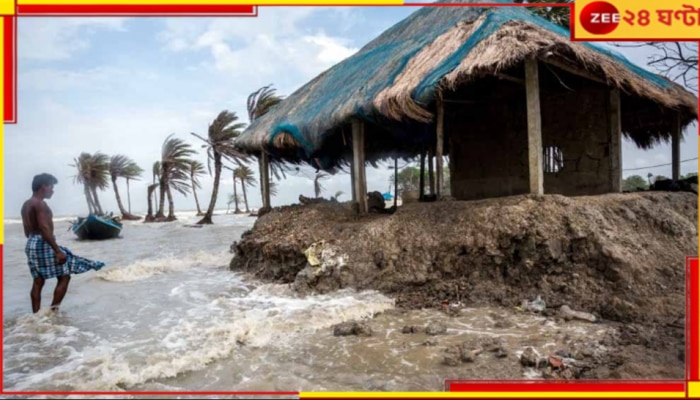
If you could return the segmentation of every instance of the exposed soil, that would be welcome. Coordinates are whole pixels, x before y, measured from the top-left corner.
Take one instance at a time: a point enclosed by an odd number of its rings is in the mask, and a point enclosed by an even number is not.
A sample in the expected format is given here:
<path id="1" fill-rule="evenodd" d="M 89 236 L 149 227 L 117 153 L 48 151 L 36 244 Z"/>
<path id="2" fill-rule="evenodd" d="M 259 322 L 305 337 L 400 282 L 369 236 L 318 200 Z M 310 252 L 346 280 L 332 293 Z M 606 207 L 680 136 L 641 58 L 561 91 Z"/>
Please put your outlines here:
<path id="1" fill-rule="evenodd" d="M 557 195 L 523 196 L 464 202 L 408 203 L 392 215 L 355 216 L 348 204 L 326 203 L 277 208 L 259 218 L 254 227 L 232 246 L 236 254 L 231 263 L 232 269 L 249 271 L 260 279 L 292 284 L 298 292 L 326 292 L 348 287 L 379 290 L 395 298 L 398 307 L 414 309 L 424 307 L 439 308 L 450 302 L 471 306 L 517 307 L 522 300 L 541 296 L 550 311 L 564 305 L 594 314 L 600 320 L 618 327 L 606 340 L 609 350 L 583 378 L 684 378 L 685 256 L 698 254 L 697 219 L 697 195 L 683 192 L 641 192 L 571 198 Z M 311 266 L 304 253 L 313 243 L 319 265 Z"/>

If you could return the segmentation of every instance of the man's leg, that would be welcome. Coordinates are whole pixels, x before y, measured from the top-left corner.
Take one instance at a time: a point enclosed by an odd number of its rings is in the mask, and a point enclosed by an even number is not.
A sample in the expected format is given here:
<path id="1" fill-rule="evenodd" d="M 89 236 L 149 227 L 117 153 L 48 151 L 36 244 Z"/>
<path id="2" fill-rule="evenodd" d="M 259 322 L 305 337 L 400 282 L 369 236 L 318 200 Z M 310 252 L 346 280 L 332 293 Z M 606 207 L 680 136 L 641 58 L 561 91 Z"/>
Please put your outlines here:
<path id="1" fill-rule="evenodd" d="M 38 312 L 40 308 L 41 297 L 41 293 L 43 286 L 45 282 L 44 278 L 40 277 L 36 277 L 33 281 L 33 285 L 30 294 L 32 305 L 33 314 L 34 313 Z"/>
<path id="2" fill-rule="evenodd" d="M 60 305 L 67 291 L 70 278 L 69 274 L 57 277 L 58 281 L 54 293 L 53 301 L 51 305 L 52 310 L 56 311 Z"/>

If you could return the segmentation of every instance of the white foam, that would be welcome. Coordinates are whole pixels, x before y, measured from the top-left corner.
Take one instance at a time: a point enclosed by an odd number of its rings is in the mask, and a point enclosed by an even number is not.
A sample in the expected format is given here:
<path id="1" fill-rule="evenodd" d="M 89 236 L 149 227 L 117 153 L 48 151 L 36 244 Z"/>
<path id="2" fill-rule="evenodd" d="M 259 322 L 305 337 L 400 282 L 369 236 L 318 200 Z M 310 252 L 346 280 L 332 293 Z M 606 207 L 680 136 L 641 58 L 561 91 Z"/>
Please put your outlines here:
<path id="1" fill-rule="evenodd" d="M 95 276 L 106 281 L 120 282 L 137 281 L 147 279 L 155 275 L 186 270 L 192 268 L 221 268 L 227 266 L 230 261 L 231 255 L 228 251 L 213 253 L 201 251 L 185 257 L 176 257 L 172 255 L 158 258 L 140 260 L 125 266 L 111 266 L 98 272 Z"/>

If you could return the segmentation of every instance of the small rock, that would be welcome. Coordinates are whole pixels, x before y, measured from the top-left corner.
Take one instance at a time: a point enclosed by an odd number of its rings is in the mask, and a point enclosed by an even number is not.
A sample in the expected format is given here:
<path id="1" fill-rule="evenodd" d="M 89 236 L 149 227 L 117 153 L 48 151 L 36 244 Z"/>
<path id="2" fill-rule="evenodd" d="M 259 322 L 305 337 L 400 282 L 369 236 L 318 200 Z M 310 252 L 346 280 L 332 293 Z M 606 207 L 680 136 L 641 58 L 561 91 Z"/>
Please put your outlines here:
<path id="1" fill-rule="evenodd" d="M 549 356 L 548 360 L 549 364 L 552 368 L 558 369 L 562 367 L 563 366 L 563 362 L 561 357 L 555 356 Z"/>
<path id="2" fill-rule="evenodd" d="M 447 330 L 446 326 L 440 323 L 431 323 L 425 328 L 425 333 L 429 335 L 437 335 L 444 334 L 448 331 Z"/>
<path id="3" fill-rule="evenodd" d="M 457 356 L 453 354 L 449 354 L 444 356 L 443 360 L 443 364 L 449 366 L 457 366 L 460 364 L 460 360 Z"/>
<path id="4" fill-rule="evenodd" d="M 546 368 L 549 364 L 548 359 L 544 357 L 541 357 L 537 359 L 537 368 L 539 369 Z"/>
<path id="5" fill-rule="evenodd" d="M 566 369 L 560 373 L 561 378 L 568 380 L 573 379 L 574 379 L 574 374 L 572 370 L 567 368 L 568 369 Z"/>
<path id="6" fill-rule="evenodd" d="M 428 339 L 421 344 L 424 346 L 434 346 L 438 345 L 438 341 L 436 339 L 430 338 Z"/>
<path id="7" fill-rule="evenodd" d="M 546 309 L 546 303 L 542 300 L 540 295 L 538 295 L 535 300 L 529 302 L 525 300 L 521 301 L 521 306 L 523 310 L 539 313 Z"/>
<path id="8" fill-rule="evenodd" d="M 558 378 L 550 366 L 542 371 L 542 377 L 545 379 L 556 379 Z"/>
<path id="9" fill-rule="evenodd" d="M 479 348 L 475 349 L 469 349 L 462 347 L 461 352 L 461 360 L 464 362 L 474 362 L 476 358 L 482 351 L 483 350 Z"/>
<path id="10" fill-rule="evenodd" d="M 586 321 L 591 322 L 596 322 L 596 317 L 589 313 L 578 311 L 574 311 L 568 305 L 563 305 L 560 309 L 560 314 L 566 321 L 574 319 Z"/>
<path id="11" fill-rule="evenodd" d="M 348 336 L 352 335 L 363 336 L 372 336 L 372 330 L 370 326 L 365 323 L 361 323 L 350 321 L 351 322 L 346 322 L 333 326 L 333 336 Z"/>
<path id="12" fill-rule="evenodd" d="M 537 364 L 537 357 L 538 357 L 535 351 L 532 347 L 529 347 L 525 349 L 520 358 L 520 362 L 522 365 L 527 367 L 532 366 L 536 366 Z"/>
<path id="13" fill-rule="evenodd" d="M 403 335 L 404 334 L 408 334 L 419 333 L 423 331 L 423 328 L 418 326 L 404 326 L 402 330 Z"/>
<path id="14" fill-rule="evenodd" d="M 585 357 L 591 357 L 594 355 L 594 351 L 592 348 L 588 347 L 584 347 L 581 351 L 581 355 Z"/>
<path id="15" fill-rule="evenodd" d="M 495 353 L 496 358 L 504 358 L 508 357 L 508 352 L 506 349 L 502 348 L 498 348 Z"/>

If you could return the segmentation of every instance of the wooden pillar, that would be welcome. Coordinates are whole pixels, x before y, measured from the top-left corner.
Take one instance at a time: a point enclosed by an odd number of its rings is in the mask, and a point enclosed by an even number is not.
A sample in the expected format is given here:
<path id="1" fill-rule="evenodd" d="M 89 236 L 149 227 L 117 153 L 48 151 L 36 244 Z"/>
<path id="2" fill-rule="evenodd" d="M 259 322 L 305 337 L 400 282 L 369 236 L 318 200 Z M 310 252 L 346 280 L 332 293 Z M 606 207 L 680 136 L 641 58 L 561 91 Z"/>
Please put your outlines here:
<path id="1" fill-rule="evenodd" d="M 353 151 L 353 187 L 355 195 L 355 201 L 359 203 L 359 213 L 367 213 L 366 185 L 365 166 L 364 123 L 357 120 L 353 120 L 352 125 Z"/>
<path id="2" fill-rule="evenodd" d="M 611 192 L 621 192 L 622 190 L 621 136 L 621 113 L 620 92 L 618 88 L 614 88 L 610 91 L 609 104 L 609 110 L 610 144 L 609 148 L 610 166 L 610 178 Z"/>
<path id="3" fill-rule="evenodd" d="M 270 183 L 269 179 L 270 175 L 269 158 L 266 152 L 263 150 L 259 159 L 260 177 L 262 197 L 262 203 L 263 208 L 267 208 L 271 207 L 270 195 L 269 184 Z"/>
<path id="4" fill-rule="evenodd" d="M 680 145 L 681 131 L 682 129 L 680 117 L 681 117 L 680 112 L 676 111 L 673 116 L 671 127 L 672 143 L 672 179 L 676 180 L 680 179 Z"/>
<path id="5" fill-rule="evenodd" d="M 351 183 L 350 181 L 351 188 L 352 202 L 356 202 L 355 183 L 355 170 L 354 153 L 353 155 L 350 159 L 350 175 Z"/>
<path id="6" fill-rule="evenodd" d="M 434 164 L 434 151 L 432 145 L 428 153 L 428 173 L 429 183 L 430 195 L 434 195 L 435 193 L 435 187 Z"/>
<path id="7" fill-rule="evenodd" d="M 539 91 L 538 68 L 537 59 L 532 58 L 528 58 L 525 62 L 526 95 L 527 101 L 528 144 L 529 176 L 529 181 L 530 193 L 541 195 L 544 193 L 543 182 L 543 157 L 541 125 L 541 117 Z"/>
<path id="8" fill-rule="evenodd" d="M 421 152 L 420 161 L 420 167 L 419 188 L 419 200 L 422 200 L 425 192 L 425 160 L 426 156 L 425 151 Z"/>
<path id="9" fill-rule="evenodd" d="M 436 149 L 435 153 L 436 159 L 436 175 L 437 179 L 436 186 L 436 193 L 438 201 L 441 198 L 443 185 L 443 159 L 444 125 L 444 104 L 441 97 L 438 95 L 436 103 L 437 110 L 436 133 Z"/>

